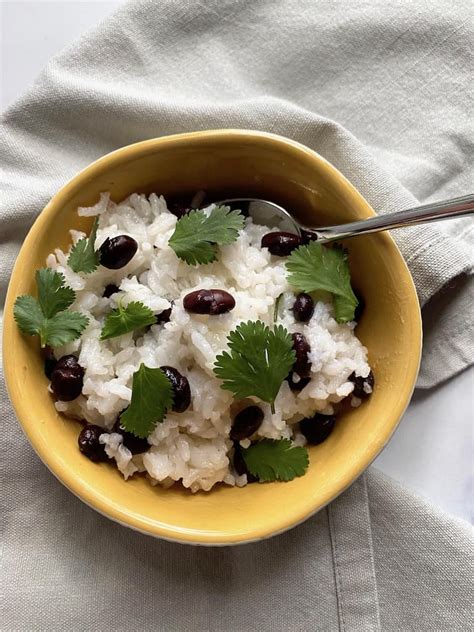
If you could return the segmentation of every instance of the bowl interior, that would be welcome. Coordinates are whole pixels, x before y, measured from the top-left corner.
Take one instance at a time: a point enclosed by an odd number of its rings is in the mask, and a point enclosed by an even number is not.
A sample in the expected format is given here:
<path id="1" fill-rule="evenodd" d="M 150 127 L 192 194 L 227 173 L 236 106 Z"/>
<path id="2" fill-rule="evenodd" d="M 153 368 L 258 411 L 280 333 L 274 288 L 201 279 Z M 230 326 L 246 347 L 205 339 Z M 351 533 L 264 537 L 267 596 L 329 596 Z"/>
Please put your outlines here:
<path id="1" fill-rule="evenodd" d="M 388 234 L 378 234 L 347 241 L 353 283 L 367 302 L 365 312 L 356 333 L 367 347 L 377 383 L 373 396 L 360 408 L 344 412 L 326 443 L 310 448 L 310 467 L 306 475 L 291 482 L 250 485 L 242 489 L 225 487 L 193 495 L 177 487 L 167 490 L 152 486 L 140 475 L 125 483 L 113 466 L 89 462 L 77 449 L 78 424 L 56 413 L 48 391 L 36 340 L 20 335 L 12 318 L 12 305 L 17 295 L 34 292 L 34 271 L 44 265 L 46 256 L 56 247 L 66 247 L 69 242 L 68 228 L 88 228 L 90 220 L 78 217 L 75 208 L 95 203 L 101 191 L 109 191 L 116 202 L 133 192 L 156 192 L 166 196 L 206 190 L 211 196 L 252 195 L 280 202 L 309 224 L 338 223 L 372 215 L 372 210 L 354 188 L 329 164 L 309 150 L 290 141 L 262 134 L 225 131 L 182 135 L 144 142 L 115 152 L 88 167 L 57 194 L 36 221 L 23 246 L 11 280 L 5 314 L 4 353 L 8 387 L 17 415 L 33 446 L 50 469 L 66 486 L 99 511 L 138 530 L 176 540 L 213 544 L 249 541 L 272 535 L 294 525 L 329 502 L 362 472 L 387 442 L 407 404 L 413 389 L 419 363 L 421 331 L 418 303 L 410 275 L 396 246 Z"/>

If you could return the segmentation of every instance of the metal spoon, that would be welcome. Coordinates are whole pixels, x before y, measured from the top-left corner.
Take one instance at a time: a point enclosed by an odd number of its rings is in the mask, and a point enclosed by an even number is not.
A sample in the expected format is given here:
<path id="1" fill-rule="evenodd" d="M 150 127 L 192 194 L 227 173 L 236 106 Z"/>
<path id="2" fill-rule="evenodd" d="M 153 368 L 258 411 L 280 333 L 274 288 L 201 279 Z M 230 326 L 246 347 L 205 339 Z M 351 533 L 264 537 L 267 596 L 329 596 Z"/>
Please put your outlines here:
<path id="1" fill-rule="evenodd" d="M 467 216 L 474 213 L 474 193 L 465 196 L 423 205 L 392 213 L 340 225 L 320 227 L 308 227 L 301 224 L 291 216 L 289 212 L 276 203 L 264 200 L 251 198 L 233 198 L 217 202 L 218 206 L 223 204 L 246 211 L 252 218 L 255 223 L 278 228 L 283 231 L 293 232 L 301 235 L 302 231 L 312 232 L 320 242 L 330 242 L 360 235 L 424 223 Z"/>

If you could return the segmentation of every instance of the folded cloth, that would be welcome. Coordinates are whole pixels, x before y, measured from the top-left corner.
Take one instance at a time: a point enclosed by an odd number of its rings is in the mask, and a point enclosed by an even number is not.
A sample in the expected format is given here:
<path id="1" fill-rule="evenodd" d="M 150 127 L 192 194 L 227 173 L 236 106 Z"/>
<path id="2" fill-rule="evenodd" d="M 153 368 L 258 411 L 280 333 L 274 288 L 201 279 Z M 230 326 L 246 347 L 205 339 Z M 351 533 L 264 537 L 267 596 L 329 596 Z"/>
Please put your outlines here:
<path id="1" fill-rule="evenodd" d="M 4 114 L 1 134 L 2 187 L 0 281 L 3 296 L 22 239 L 41 208 L 66 180 L 98 156 L 138 140 L 189 130 L 227 127 L 260 129 L 289 136 L 318 151 L 346 175 L 379 213 L 395 211 L 423 201 L 467 193 L 472 181 L 468 156 L 472 140 L 467 114 L 470 102 L 468 14 L 445 0 L 420 0 L 412 6 L 400 0 L 353 4 L 329 0 L 207 0 L 133 1 L 51 61 L 30 91 Z M 240 547 L 207 550 L 154 541 L 128 531 L 98 516 L 63 489 L 37 460 L 21 434 L 3 392 L 1 423 L 3 448 L 2 487 L 6 492 L 5 598 L 4 630 L 225 630 L 468 630 L 469 584 L 467 525 L 438 513 L 373 470 L 322 512 L 293 531 L 265 542 Z M 463 220 L 394 232 L 414 277 L 427 327 L 419 387 L 431 387 L 465 368 L 474 359 L 468 288 L 472 286 L 472 221 Z"/>
<path id="2" fill-rule="evenodd" d="M 447 1 L 419 2 L 412 8 L 400 0 L 387 7 L 381 0 L 365 7 L 332 1 L 315 3 L 311 0 L 265 2 L 217 0 L 207 2 L 170 0 L 161 2 L 132 2 L 105 23 L 52 60 L 29 93 L 5 113 L 0 154 L 3 165 L 3 215 L 9 225 L 3 237 L 2 291 L 21 241 L 36 214 L 59 187 L 81 168 L 104 153 L 139 140 L 188 130 L 229 127 L 258 129 L 283 134 L 314 148 L 343 172 L 380 214 L 417 204 L 414 193 L 421 201 L 466 193 L 474 182 L 469 153 L 473 135 L 467 118 L 472 96 L 467 70 L 470 63 L 466 16 Z M 464 369 L 474 358 L 473 318 L 469 318 L 469 284 L 449 285 L 460 274 L 472 274 L 473 221 L 460 220 L 393 232 L 412 272 L 432 330 L 426 341 L 418 387 L 430 387 Z M 436 319 L 430 315 L 430 298 L 447 286 L 449 295 Z M 360 141 L 329 118 L 339 121 L 359 137 Z"/>

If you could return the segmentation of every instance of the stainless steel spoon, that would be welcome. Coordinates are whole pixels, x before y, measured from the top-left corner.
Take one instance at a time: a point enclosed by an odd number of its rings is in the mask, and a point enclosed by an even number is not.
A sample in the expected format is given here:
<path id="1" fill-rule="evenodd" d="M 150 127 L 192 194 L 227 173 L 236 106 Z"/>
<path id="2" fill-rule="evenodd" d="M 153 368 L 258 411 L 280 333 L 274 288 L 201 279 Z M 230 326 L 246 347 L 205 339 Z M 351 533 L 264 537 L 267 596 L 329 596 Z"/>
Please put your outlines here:
<path id="1" fill-rule="evenodd" d="M 474 214 L 474 193 L 465 196 L 423 205 L 392 213 L 340 225 L 320 227 L 308 227 L 301 224 L 291 216 L 289 212 L 279 205 L 269 201 L 251 198 L 233 198 L 220 201 L 218 205 L 224 204 L 236 208 L 245 209 L 256 223 L 301 235 L 302 231 L 308 231 L 314 234 L 318 240 L 324 243 L 370 233 L 399 228 L 412 225 L 462 217 Z"/>

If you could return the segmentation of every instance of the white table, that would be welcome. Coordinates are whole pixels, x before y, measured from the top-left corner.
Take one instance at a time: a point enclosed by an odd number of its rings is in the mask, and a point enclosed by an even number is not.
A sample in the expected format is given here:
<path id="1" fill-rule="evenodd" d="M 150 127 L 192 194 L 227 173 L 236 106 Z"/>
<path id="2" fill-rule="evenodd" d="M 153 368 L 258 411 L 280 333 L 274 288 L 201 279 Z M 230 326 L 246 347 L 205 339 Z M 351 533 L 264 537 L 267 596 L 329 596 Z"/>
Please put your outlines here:
<path id="1" fill-rule="evenodd" d="M 391 442 L 375 462 L 380 469 L 449 512 L 467 520 L 471 519 L 473 437 L 471 427 L 474 416 L 474 370 L 469 370 L 434 391 L 417 392 Z M 53 2 L 4 1 L 0 5 L 2 23 L 2 40 L 1 44 L 2 70 L 1 101 L 2 110 L 15 100 L 31 83 L 50 57 L 123 4 L 123 0 L 78 2 L 74 0 L 65 0 Z"/>

